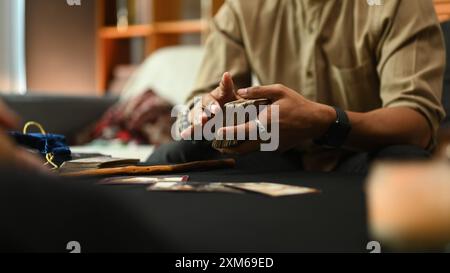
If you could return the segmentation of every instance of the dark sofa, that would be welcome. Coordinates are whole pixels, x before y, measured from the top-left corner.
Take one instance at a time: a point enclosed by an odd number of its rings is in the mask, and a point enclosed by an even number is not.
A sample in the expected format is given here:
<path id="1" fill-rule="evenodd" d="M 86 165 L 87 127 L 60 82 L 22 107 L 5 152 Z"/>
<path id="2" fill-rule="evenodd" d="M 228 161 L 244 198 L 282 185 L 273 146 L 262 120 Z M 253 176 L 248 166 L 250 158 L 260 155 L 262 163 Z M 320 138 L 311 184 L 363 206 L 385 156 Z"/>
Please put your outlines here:
<path id="1" fill-rule="evenodd" d="M 110 106 L 117 102 L 118 99 L 114 97 L 83 97 L 61 96 L 31 95 L 21 96 L 23 95 L 5 95 L 1 97 L 7 105 L 8 105 L 22 117 L 23 121 L 35 121 L 41 123 L 48 132 L 56 133 L 66 135 L 69 140 L 73 140 L 76 134 L 96 122 Z"/>

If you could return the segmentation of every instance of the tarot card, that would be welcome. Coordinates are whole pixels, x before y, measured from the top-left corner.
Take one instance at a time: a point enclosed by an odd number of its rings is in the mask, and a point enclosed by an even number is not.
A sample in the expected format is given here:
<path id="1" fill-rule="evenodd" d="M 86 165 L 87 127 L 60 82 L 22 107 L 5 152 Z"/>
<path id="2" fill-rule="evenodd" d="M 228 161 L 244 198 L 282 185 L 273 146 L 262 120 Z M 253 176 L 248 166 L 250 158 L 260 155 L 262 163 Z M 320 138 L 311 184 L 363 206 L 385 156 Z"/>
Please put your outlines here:
<path id="1" fill-rule="evenodd" d="M 316 189 L 311 188 L 280 184 L 270 183 L 225 183 L 226 186 L 233 188 L 262 194 L 267 195 L 273 197 L 277 197 L 297 195 L 310 194 L 315 193 L 319 193 L 320 191 Z"/>
<path id="2" fill-rule="evenodd" d="M 221 183 L 191 183 L 169 182 L 163 182 L 157 183 L 150 185 L 147 189 L 148 191 L 183 192 L 203 192 L 203 193 L 207 192 L 212 193 L 210 192 L 231 193 L 244 193 L 241 190 L 228 187 Z"/>
<path id="3" fill-rule="evenodd" d="M 189 180 L 189 176 L 179 176 L 175 177 L 169 176 L 156 177 L 152 176 L 147 177 L 143 176 L 138 176 L 140 177 L 125 177 L 107 178 L 100 181 L 99 184 L 104 185 L 151 185 L 157 183 L 169 183 L 173 182 L 183 184 L 181 183 L 185 183 Z"/>

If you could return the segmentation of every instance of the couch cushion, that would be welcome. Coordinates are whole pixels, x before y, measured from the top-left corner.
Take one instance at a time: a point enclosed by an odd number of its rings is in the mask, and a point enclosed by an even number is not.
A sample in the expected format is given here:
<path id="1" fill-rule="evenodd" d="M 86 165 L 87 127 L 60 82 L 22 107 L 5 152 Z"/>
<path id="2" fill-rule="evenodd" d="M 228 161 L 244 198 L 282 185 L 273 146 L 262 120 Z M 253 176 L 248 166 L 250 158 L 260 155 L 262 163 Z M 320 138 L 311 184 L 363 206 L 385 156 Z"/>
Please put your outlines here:
<path id="1" fill-rule="evenodd" d="M 23 121 L 35 121 L 41 123 L 48 132 L 65 135 L 70 141 L 81 130 L 94 123 L 100 118 L 107 109 L 117 101 L 117 98 L 109 97 L 102 98 L 92 97 L 47 96 L 33 95 L 4 95 L 0 97 L 10 107 L 22 117 Z"/>

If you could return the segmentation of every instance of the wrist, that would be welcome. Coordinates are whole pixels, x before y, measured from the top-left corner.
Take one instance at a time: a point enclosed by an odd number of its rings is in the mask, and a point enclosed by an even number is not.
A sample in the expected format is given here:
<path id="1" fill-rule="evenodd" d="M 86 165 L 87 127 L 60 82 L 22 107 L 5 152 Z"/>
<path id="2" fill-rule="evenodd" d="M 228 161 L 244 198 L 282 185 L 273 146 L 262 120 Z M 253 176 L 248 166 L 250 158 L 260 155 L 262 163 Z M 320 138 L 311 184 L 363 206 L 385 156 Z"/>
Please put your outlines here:
<path id="1" fill-rule="evenodd" d="M 316 139 L 322 137 L 329 129 L 332 124 L 336 121 L 337 117 L 337 116 L 336 112 L 334 108 L 330 106 L 322 104 L 317 104 L 316 119 L 316 125 L 317 123 L 316 129 L 313 133 L 313 139 Z"/>
<path id="2" fill-rule="evenodd" d="M 313 140 L 318 145 L 327 147 L 332 148 L 340 148 L 345 144 L 350 133 L 352 129 L 352 126 L 349 117 L 345 111 L 337 107 L 332 107 L 336 114 L 336 120 L 330 124 L 328 130 L 320 137 Z"/>

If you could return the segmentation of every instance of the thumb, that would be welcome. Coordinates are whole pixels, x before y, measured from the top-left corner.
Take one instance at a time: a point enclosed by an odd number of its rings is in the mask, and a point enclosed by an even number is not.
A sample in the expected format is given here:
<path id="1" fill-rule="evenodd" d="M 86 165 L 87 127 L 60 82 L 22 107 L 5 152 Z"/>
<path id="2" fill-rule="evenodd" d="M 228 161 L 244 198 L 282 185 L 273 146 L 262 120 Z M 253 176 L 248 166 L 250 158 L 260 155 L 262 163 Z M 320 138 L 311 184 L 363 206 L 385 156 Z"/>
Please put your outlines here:
<path id="1" fill-rule="evenodd" d="M 227 72 L 222 76 L 222 80 L 220 84 L 220 92 L 221 97 L 225 97 L 229 95 L 230 94 L 234 95 L 234 83 L 231 74 L 228 72 Z"/>
<path id="2" fill-rule="evenodd" d="M 221 105 L 231 101 L 236 100 L 235 87 L 231 74 L 227 72 L 223 74 L 222 79 L 220 83 L 220 86 L 215 90 L 213 95 Z"/>

